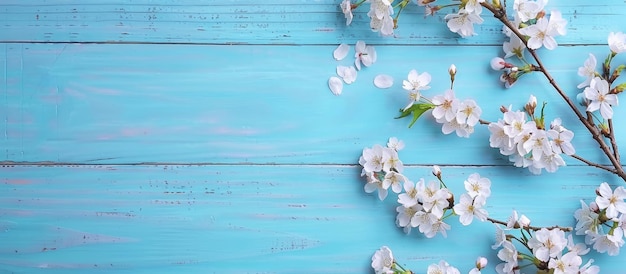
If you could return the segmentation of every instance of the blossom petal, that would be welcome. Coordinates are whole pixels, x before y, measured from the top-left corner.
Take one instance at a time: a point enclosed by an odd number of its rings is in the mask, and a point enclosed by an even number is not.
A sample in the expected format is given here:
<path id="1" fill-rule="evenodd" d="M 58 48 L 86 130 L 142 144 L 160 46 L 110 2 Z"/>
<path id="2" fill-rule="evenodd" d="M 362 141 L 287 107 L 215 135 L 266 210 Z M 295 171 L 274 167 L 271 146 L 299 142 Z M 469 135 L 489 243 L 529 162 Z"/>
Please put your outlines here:
<path id="1" fill-rule="evenodd" d="M 348 44 L 342 43 L 334 50 L 333 55 L 334 59 L 340 61 L 338 60 L 343 60 L 347 55 L 350 48 Z"/>
<path id="2" fill-rule="evenodd" d="M 393 79 L 391 76 L 383 74 L 379 74 L 381 75 L 377 75 L 374 79 L 374 85 L 379 88 L 383 89 L 391 87 L 393 84 Z"/>
<path id="3" fill-rule="evenodd" d="M 334 95 L 340 95 L 342 92 L 343 86 L 343 82 L 340 78 L 336 77 L 330 77 L 328 84 L 331 91 Z"/>

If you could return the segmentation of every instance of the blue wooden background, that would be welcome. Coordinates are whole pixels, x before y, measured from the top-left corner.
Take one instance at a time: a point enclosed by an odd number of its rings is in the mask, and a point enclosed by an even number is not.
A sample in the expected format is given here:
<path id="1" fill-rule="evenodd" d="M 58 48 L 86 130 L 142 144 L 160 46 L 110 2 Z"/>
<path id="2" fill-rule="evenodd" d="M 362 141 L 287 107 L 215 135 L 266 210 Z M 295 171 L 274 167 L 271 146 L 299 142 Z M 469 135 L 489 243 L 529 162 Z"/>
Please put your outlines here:
<path id="1" fill-rule="evenodd" d="M 347 28 L 336 0 L 201 1 L 195 0 L 116 0 L 90 1 L 2 0 L 0 12 L 0 273 L 370 273 L 370 256 L 382 245 L 390 246 L 401 263 L 423 274 L 429 264 L 445 259 L 466 273 L 480 254 L 490 259 L 489 274 L 499 261 L 490 248 L 495 230 L 490 223 L 476 223 L 464 228 L 454 219 L 448 238 L 427 239 L 417 234 L 406 235 L 395 226 L 395 201 L 380 202 L 375 195 L 363 193 L 358 160 L 362 149 L 396 136 L 408 146 L 400 154 L 412 179 L 430 176 L 430 165 L 441 165 L 450 189 L 460 193 L 463 180 L 474 171 L 492 180 L 492 194 L 487 206 L 493 218 L 505 219 L 513 209 L 530 217 L 534 225 L 576 225 L 572 216 L 581 199 L 591 200 L 600 182 L 623 185 L 616 177 L 566 158 L 568 165 L 555 174 L 532 176 L 525 170 L 514 168 L 488 144 L 488 129 L 480 126 L 469 140 L 440 134 L 440 127 L 427 117 L 408 130 L 408 120 L 394 120 L 398 109 L 406 104 L 406 94 L 399 85 L 411 68 L 433 74 L 430 95 L 440 93 L 449 85 L 447 69 L 453 62 L 458 68 L 456 87 L 458 97 L 473 98 L 483 107 L 483 119 L 497 121 L 499 105 L 523 105 L 531 92 L 547 104 L 548 117 L 562 117 L 565 126 L 573 130 L 578 154 L 606 164 L 590 137 L 539 75 L 526 76 L 512 88 L 505 91 L 487 61 L 501 53 L 502 36 L 497 21 L 485 15 L 485 23 L 477 27 L 478 36 L 464 40 L 447 30 L 442 15 L 426 18 L 415 4 L 403 12 L 395 37 L 383 38 L 370 31 L 365 9 L 356 12 L 353 24 Z M 567 21 L 568 36 L 557 38 L 562 46 L 551 52 L 541 50 L 546 65 L 571 96 L 579 92 L 576 72 L 590 53 L 605 57 L 608 32 L 625 31 L 626 1 L 554 0 L 547 7 L 560 10 Z M 326 83 L 338 64 L 350 65 L 351 57 L 337 63 L 331 54 L 339 43 L 353 44 L 359 39 L 376 46 L 379 61 L 359 72 L 357 82 L 345 87 L 342 96 L 332 96 Z M 592 252 L 584 258 L 594 258 L 604 273 L 623 273 L 626 252 L 612 258 Z M 375 74 L 392 74 L 397 84 L 382 91 L 371 84 Z M 615 122 L 621 127 L 626 111 L 617 107 Z M 626 128 L 618 127 L 618 141 L 626 146 Z"/>

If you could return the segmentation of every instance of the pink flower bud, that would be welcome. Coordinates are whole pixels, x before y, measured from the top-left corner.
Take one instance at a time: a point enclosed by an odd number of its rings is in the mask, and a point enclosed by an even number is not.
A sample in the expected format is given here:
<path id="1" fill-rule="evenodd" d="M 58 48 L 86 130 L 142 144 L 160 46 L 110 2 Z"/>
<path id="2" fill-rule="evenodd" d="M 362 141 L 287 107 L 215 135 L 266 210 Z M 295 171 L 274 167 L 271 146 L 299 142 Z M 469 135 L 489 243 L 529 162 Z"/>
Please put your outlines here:
<path id="1" fill-rule="evenodd" d="M 502 58 L 498 57 L 494 57 L 491 61 L 490 64 L 492 69 L 497 70 L 501 70 L 505 68 L 506 64 L 505 60 Z"/>
<path id="2" fill-rule="evenodd" d="M 589 205 L 589 209 L 594 212 L 599 212 L 599 208 L 597 204 L 595 202 L 591 202 Z"/>
<path id="3" fill-rule="evenodd" d="M 484 257 L 478 257 L 476 261 L 476 268 L 479 270 L 481 270 L 487 266 L 488 260 Z"/>

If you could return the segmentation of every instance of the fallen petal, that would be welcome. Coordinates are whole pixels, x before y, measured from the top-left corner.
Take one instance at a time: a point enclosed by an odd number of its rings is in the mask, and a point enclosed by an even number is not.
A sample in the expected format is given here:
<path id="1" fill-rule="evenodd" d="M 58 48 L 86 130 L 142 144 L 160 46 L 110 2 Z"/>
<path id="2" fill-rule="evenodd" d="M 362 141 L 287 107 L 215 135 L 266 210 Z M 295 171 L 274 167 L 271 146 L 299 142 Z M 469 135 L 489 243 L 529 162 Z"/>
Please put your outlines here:
<path id="1" fill-rule="evenodd" d="M 347 55 L 350 48 L 348 44 L 342 43 L 334 50 L 333 55 L 334 59 L 340 61 L 338 60 L 343 60 Z"/>
<path id="2" fill-rule="evenodd" d="M 330 77 L 328 84 L 331 91 L 334 95 L 340 95 L 342 92 L 343 87 L 343 83 L 341 79 L 333 76 L 334 77 Z"/>
<path id="3" fill-rule="evenodd" d="M 374 79 L 374 85 L 379 88 L 388 88 L 392 86 L 393 84 L 393 79 L 391 76 L 383 74 L 379 74 L 381 75 L 377 75 Z"/>

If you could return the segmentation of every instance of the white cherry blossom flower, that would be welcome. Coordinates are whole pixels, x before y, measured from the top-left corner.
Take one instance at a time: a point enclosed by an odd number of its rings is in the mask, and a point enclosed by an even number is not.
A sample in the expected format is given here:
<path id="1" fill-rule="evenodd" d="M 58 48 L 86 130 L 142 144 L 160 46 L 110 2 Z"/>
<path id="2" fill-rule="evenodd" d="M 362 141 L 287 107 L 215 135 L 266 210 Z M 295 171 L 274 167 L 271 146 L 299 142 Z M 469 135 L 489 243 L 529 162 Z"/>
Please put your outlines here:
<path id="1" fill-rule="evenodd" d="M 579 269 L 579 273 L 577 274 L 599 274 L 600 270 L 600 268 L 599 267 L 595 265 L 590 265 L 594 262 L 591 258 L 588 262 Z"/>
<path id="2" fill-rule="evenodd" d="M 457 136 L 465 138 L 469 138 L 469 137 L 474 131 L 474 127 L 468 124 L 459 124 L 456 119 L 452 119 L 451 121 L 446 121 L 446 120 L 442 118 L 443 119 L 436 119 L 437 122 L 442 124 L 442 133 L 447 134 L 445 135 L 452 133 L 452 132 L 456 132 Z"/>
<path id="3" fill-rule="evenodd" d="M 477 124 L 482 113 L 481 109 L 474 100 L 467 99 L 460 103 L 457 111 L 456 116 L 457 123 L 462 124 L 466 124 L 470 126 L 473 126 Z"/>
<path id="4" fill-rule="evenodd" d="M 497 265 L 496 269 L 498 273 L 513 273 L 514 268 L 518 267 L 518 252 L 515 246 L 509 241 L 505 241 L 502 245 L 503 248 L 497 253 L 498 258 L 500 258 L 504 263 Z"/>
<path id="5" fill-rule="evenodd" d="M 608 37 L 608 44 L 610 49 L 612 53 L 616 54 L 621 53 L 626 51 L 626 34 L 625 34 L 621 32 L 616 32 L 618 33 L 611 32 Z"/>
<path id="6" fill-rule="evenodd" d="M 603 182 L 596 191 L 600 194 L 596 197 L 595 201 L 599 208 L 602 210 L 606 209 L 606 217 L 610 219 L 617 218 L 619 213 L 626 214 L 626 204 L 623 199 L 626 199 L 626 190 L 621 186 L 617 187 L 613 192 L 610 186 L 605 182 Z"/>
<path id="7" fill-rule="evenodd" d="M 361 165 L 363 166 L 365 172 L 379 172 L 383 170 L 383 164 L 388 161 L 387 157 L 391 155 L 383 153 L 385 149 L 379 145 L 375 145 L 371 148 L 367 148 L 363 149 L 362 156 L 363 160 Z"/>
<path id="8" fill-rule="evenodd" d="M 390 137 L 387 144 L 387 147 L 392 149 L 396 151 L 398 151 L 402 150 L 405 146 L 404 142 L 400 140 L 399 141 L 397 137 Z"/>
<path id="9" fill-rule="evenodd" d="M 446 261 L 442 260 L 437 264 L 432 264 L 428 266 L 426 274 L 460 274 L 460 271 L 456 268 L 450 265 Z"/>
<path id="10" fill-rule="evenodd" d="M 432 112 L 433 117 L 437 119 L 444 119 L 449 122 L 455 119 L 459 104 L 458 100 L 455 96 L 453 90 L 450 89 L 445 91 L 444 95 L 437 95 L 433 97 L 431 101 L 436 106 Z"/>
<path id="11" fill-rule="evenodd" d="M 554 35 L 558 35 L 562 36 L 566 34 L 566 28 L 567 22 L 566 20 L 562 18 L 561 12 L 556 10 L 554 10 L 550 12 L 549 27 L 548 33 L 550 33 Z"/>
<path id="12" fill-rule="evenodd" d="M 524 154 L 528 153 L 532 153 L 533 159 L 540 159 L 545 154 L 552 154 L 552 148 L 549 140 L 545 130 L 535 130 L 528 140 L 523 143 L 523 147 L 525 151 Z"/>
<path id="13" fill-rule="evenodd" d="M 402 190 L 402 185 L 407 179 L 405 176 L 399 173 L 394 171 L 390 171 L 385 174 L 383 182 L 383 188 L 387 189 L 391 186 L 392 191 L 396 193 L 400 193 Z"/>
<path id="14" fill-rule="evenodd" d="M 596 73 L 597 62 L 596 57 L 592 54 L 590 52 L 588 59 L 586 59 L 583 66 L 578 68 L 578 75 L 584 77 L 585 77 L 585 81 L 584 81 L 577 86 L 577 88 L 581 88 L 589 86 L 591 80 L 595 77 L 596 77 L 597 71 Z"/>
<path id="15" fill-rule="evenodd" d="M 506 235 L 504 231 L 500 226 L 496 225 L 495 226 L 496 230 L 495 237 L 495 242 L 492 246 L 492 250 L 493 248 L 494 250 L 498 248 L 504 244 L 504 242 L 508 242 Z"/>
<path id="16" fill-rule="evenodd" d="M 425 187 L 423 177 L 416 183 L 406 180 L 403 185 L 404 193 L 398 194 L 398 203 L 402 204 L 405 207 L 411 207 L 418 204 L 418 200 L 424 192 Z"/>
<path id="17" fill-rule="evenodd" d="M 513 144 L 513 139 L 506 134 L 504 130 L 505 125 L 504 121 L 500 119 L 495 123 L 491 123 L 488 125 L 488 129 L 490 132 L 490 137 L 489 139 L 490 143 L 490 147 L 495 148 L 499 148 L 502 155 L 510 155 L 515 152 Z"/>
<path id="18" fill-rule="evenodd" d="M 612 233 L 602 234 L 596 234 L 592 235 L 593 239 L 592 238 L 593 244 L 593 249 L 600 253 L 606 253 L 610 256 L 615 256 L 619 254 L 620 249 L 624 244 L 624 233 L 622 229 L 618 227 L 614 229 Z"/>
<path id="19" fill-rule="evenodd" d="M 557 171 L 556 170 L 561 166 L 566 166 L 565 162 L 562 157 L 559 154 L 552 152 L 548 153 L 544 153 L 541 158 L 542 159 L 537 160 L 533 158 L 533 163 L 535 167 L 539 168 L 543 168 L 548 172 L 552 173 Z"/>
<path id="20" fill-rule="evenodd" d="M 410 233 L 412 226 L 413 228 L 412 223 L 411 221 L 414 217 L 416 213 L 421 211 L 422 210 L 422 206 L 418 204 L 416 204 L 410 207 L 406 207 L 402 205 L 401 205 L 395 208 L 398 214 L 396 218 L 396 225 L 403 228 L 405 233 Z"/>
<path id="21" fill-rule="evenodd" d="M 459 216 L 459 220 L 462 224 L 466 226 L 472 223 L 474 217 L 481 221 L 485 221 L 487 219 L 488 213 L 483 207 L 485 203 L 485 197 L 481 196 L 477 196 L 472 198 L 469 194 L 465 193 L 461 195 L 459 203 L 453 207 L 455 213 Z"/>
<path id="22" fill-rule="evenodd" d="M 594 77 L 590 82 L 590 87 L 585 88 L 584 92 L 585 96 L 590 102 L 587 107 L 587 111 L 591 112 L 595 111 L 599 109 L 602 117 L 606 119 L 611 119 L 613 115 L 613 111 L 611 106 L 618 106 L 618 99 L 616 94 L 609 94 L 609 85 L 607 81 L 598 77 Z"/>
<path id="23" fill-rule="evenodd" d="M 346 57 L 348 53 L 350 48 L 348 44 L 342 43 L 333 51 L 333 55 L 334 59 L 338 61 L 342 60 Z"/>
<path id="24" fill-rule="evenodd" d="M 526 48 L 526 46 L 522 40 L 518 37 L 514 35 L 510 36 L 510 40 L 506 42 L 503 43 L 503 50 L 505 54 L 504 58 L 508 58 L 512 56 L 516 56 L 522 58 L 524 57 L 524 52 Z"/>
<path id="25" fill-rule="evenodd" d="M 420 91 L 430 89 L 430 86 L 428 86 L 431 80 L 431 75 L 427 72 L 420 74 L 414 69 L 409 72 L 408 77 L 407 75 L 408 80 L 403 80 L 403 89 L 409 91 L 409 104 L 403 109 L 406 110 L 412 106 L 416 102 L 420 100 L 421 96 Z"/>
<path id="26" fill-rule="evenodd" d="M 370 10 L 367 15 L 370 17 L 370 28 L 375 32 L 380 32 L 384 36 L 389 36 L 393 34 L 393 29 L 394 25 L 392 16 L 393 12 L 393 8 L 388 0 L 370 0 Z"/>
<path id="27" fill-rule="evenodd" d="M 448 202 L 449 193 L 447 189 L 443 189 L 439 188 L 439 184 L 433 181 L 425 188 L 423 200 L 423 206 L 425 211 L 429 211 L 433 213 L 437 218 L 441 218 L 443 215 L 443 210 L 449 206 L 449 200 Z"/>
<path id="28" fill-rule="evenodd" d="M 536 18 L 538 13 L 544 8 L 537 2 L 526 0 L 515 0 L 513 8 L 517 12 L 517 16 L 520 18 L 521 22 L 525 22 Z"/>
<path id="29" fill-rule="evenodd" d="M 528 48 L 533 49 L 537 49 L 543 46 L 547 49 L 551 50 L 555 49 L 558 45 L 556 41 L 553 36 L 558 34 L 555 30 L 551 28 L 548 20 L 544 17 L 537 20 L 535 24 L 525 27 L 519 30 L 522 34 L 530 37 L 527 42 Z"/>
<path id="30" fill-rule="evenodd" d="M 447 230 L 450 230 L 450 225 L 444 222 L 440 219 L 439 219 L 433 223 L 429 228 L 430 229 L 423 231 L 424 235 L 428 238 L 433 238 L 437 233 L 441 233 L 444 238 L 447 237 Z M 420 225 L 420 232 L 422 227 Z"/>
<path id="31" fill-rule="evenodd" d="M 485 0 L 468 0 L 465 5 L 465 10 L 469 13 L 481 14 L 482 8 L 481 3 L 485 2 Z"/>
<path id="32" fill-rule="evenodd" d="M 486 198 L 490 196 L 491 192 L 490 187 L 492 182 L 488 178 L 482 177 L 477 173 L 474 173 L 469 176 L 467 180 L 464 181 L 464 185 L 465 189 L 472 198 L 479 196 Z"/>
<path id="33" fill-rule="evenodd" d="M 372 257 L 372 261 L 371 266 L 377 274 L 380 273 L 395 273 L 392 269 L 395 262 L 393 254 L 391 250 L 386 246 L 382 246 L 379 250 L 378 249 Z"/>
<path id="34" fill-rule="evenodd" d="M 343 0 L 340 5 L 341 8 L 344 15 L 346 19 L 346 25 L 350 25 L 353 19 L 353 16 L 351 6 L 351 1 L 349 0 Z"/>
<path id="35" fill-rule="evenodd" d="M 561 126 L 561 120 L 557 118 L 553 121 L 551 125 L 551 129 L 547 131 L 547 136 L 551 139 L 552 147 L 553 151 L 558 154 L 563 153 L 567 155 L 572 155 L 576 152 L 571 142 L 574 136 L 573 132 Z"/>
<path id="36" fill-rule="evenodd" d="M 364 41 L 357 41 L 355 45 L 355 66 L 357 70 L 361 70 L 361 64 L 367 67 L 371 66 L 377 59 L 377 55 L 374 47 L 366 45 Z"/>
<path id="37" fill-rule="evenodd" d="M 582 264 L 582 258 L 574 252 L 569 252 L 564 255 L 557 257 L 551 258 L 548 264 L 549 268 L 554 270 L 553 274 L 563 274 L 578 273 L 579 268 Z"/>
<path id="38" fill-rule="evenodd" d="M 381 181 L 373 176 L 368 176 L 367 178 L 367 182 L 364 187 L 364 191 L 367 193 L 373 193 L 374 191 L 378 191 L 378 196 L 381 201 L 385 199 L 386 198 L 388 194 L 388 190 L 384 187 L 382 181 Z"/>
<path id="39" fill-rule="evenodd" d="M 576 235 L 584 235 L 588 232 L 592 232 L 597 233 L 599 224 L 598 218 L 598 214 L 591 210 L 587 204 L 581 199 L 581 208 L 576 210 L 574 214 L 574 218 L 578 221 L 575 227 Z"/>
<path id="40" fill-rule="evenodd" d="M 572 234 L 569 234 L 567 240 L 568 238 L 568 241 L 567 248 L 569 252 L 572 252 L 580 256 L 587 254 L 590 250 L 587 246 L 586 244 L 582 243 L 575 244 L 573 238 Z"/>
<path id="41" fill-rule="evenodd" d="M 423 211 L 418 211 L 411 220 L 411 226 L 414 227 L 419 227 L 420 234 L 421 233 L 426 233 L 427 231 L 431 231 L 433 224 L 437 222 L 438 221 L 438 217 L 437 217 L 433 214 L 430 212 L 426 212 L 422 210 Z"/>
<path id="42" fill-rule="evenodd" d="M 534 254 L 536 258 L 544 262 L 548 262 L 550 258 L 554 258 L 560 255 L 567 245 L 567 240 L 564 235 L 563 231 L 559 229 L 554 229 L 548 230 L 547 228 L 543 228 L 540 230 L 535 232 L 534 236 L 528 242 L 528 246 L 532 249 Z"/>
<path id="43" fill-rule="evenodd" d="M 448 27 L 452 32 L 457 33 L 463 37 L 466 37 L 475 35 L 473 24 L 482 24 L 484 20 L 479 16 L 479 13 L 471 13 L 463 8 L 459 10 L 457 14 L 447 14 L 444 18 L 447 22 Z"/>

